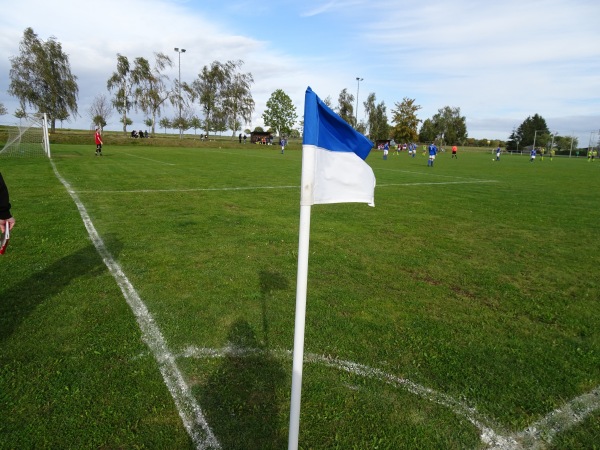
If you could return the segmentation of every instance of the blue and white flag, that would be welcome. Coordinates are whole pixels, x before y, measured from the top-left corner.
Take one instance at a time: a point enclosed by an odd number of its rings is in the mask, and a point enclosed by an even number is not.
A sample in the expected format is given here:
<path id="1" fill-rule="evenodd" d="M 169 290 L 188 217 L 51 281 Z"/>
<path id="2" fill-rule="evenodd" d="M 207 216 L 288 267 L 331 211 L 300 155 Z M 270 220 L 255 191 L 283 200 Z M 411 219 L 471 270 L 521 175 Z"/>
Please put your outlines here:
<path id="1" fill-rule="evenodd" d="M 308 87 L 305 96 L 301 200 L 301 205 L 359 202 L 374 206 L 374 190 L 376 182 L 372 169 L 365 161 L 373 145 L 366 137 L 353 129 L 350 125 L 334 112 Z"/>
<path id="2" fill-rule="evenodd" d="M 294 341 L 292 385 L 290 408 L 290 421 L 288 450 L 297 450 L 298 446 L 305 325 L 310 231 L 310 217 L 312 204 L 321 204 L 354 202 L 365 203 L 374 206 L 375 177 L 371 168 L 365 161 L 373 145 L 366 137 L 356 131 L 319 99 L 315 93 L 308 86 L 305 97 L 303 150 L 302 157 L 301 197 L 296 298 L 296 315 L 294 331 Z"/>

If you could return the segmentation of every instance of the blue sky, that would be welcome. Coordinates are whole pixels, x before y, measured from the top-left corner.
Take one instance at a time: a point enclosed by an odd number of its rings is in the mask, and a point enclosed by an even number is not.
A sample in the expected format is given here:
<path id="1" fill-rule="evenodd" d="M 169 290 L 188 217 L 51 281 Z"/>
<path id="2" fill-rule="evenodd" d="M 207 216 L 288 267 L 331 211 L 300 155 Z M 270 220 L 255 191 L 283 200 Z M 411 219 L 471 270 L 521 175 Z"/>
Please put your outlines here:
<path id="1" fill-rule="evenodd" d="M 255 81 L 252 91 L 257 107 L 250 128 L 263 125 L 261 116 L 270 94 L 282 88 L 292 99 L 301 117 L 305 90 L 308 85 L 323 99 L 330 96 L 335 104 L 340 91 L 346 87 L 353 96 L 359 93 L 359 120 L 364 118 L 362 103 L 370 92 L 386 104 L 389 117 L 395 103 L 408 96 L 422 107 L 417 116 L 424 121 L 445 106 L 458 107 L 466 118 L 469 136 L 477 138 L 504 139 L 529 116 L 538 113 L 545 118 L 550 129 L 564 135 L 575 133 L 583 146 L 600 127 L 600 3 L 596 0 L 508 0 L 496 2 L 465 0 L 438 1 L 422 0 L 303 0 L 226 1 L 146 0 L 105 0 L 101 2 L 58 0 L 52 2 L 0 0 L 0 74 L 0 100 L 12 114 L 18 105 L 7 93 L 11 56 L 17 55 L 24 29 L 31 26 L 42 40 L 54 35 L 69 56 L 73 73 L 79 78 L 79 118 L 68 126 L 90 127 L 89 107 L 95 95 L 108 94 L 105 83 L 116 67 L 116 54 L 152 59 L 154 51 L 169 54 L 176 64 L 167 74 L 174 80 L 178 75 L 176 46 L 187 50 L 181 57 L 181 81 L 191 82 L 211 61 L 244 60 L 243 71 L 252 73 Z M 133 128 L 144 128 L 142 114 L 135 115 Z M 116 112 L 110 120 L 109 129 L 120 129 Z M 0 122 L 11 122 L 12 116 L 0 116 Z M 363 78 L 359 88 L 356 77 Z M 164 113 L 173 117 L 173 109 Z"/>

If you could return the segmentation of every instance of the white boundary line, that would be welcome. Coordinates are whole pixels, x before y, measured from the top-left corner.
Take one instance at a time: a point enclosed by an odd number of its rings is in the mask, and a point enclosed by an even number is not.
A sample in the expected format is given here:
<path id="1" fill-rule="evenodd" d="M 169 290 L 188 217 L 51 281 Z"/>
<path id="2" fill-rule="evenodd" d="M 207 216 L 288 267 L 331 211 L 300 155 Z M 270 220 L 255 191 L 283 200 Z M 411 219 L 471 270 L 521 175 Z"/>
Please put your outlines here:
<path id="1" fill-rule="evenodd" d="M 497 180 L 475 180 L 471 181 L 451 181 L 443 182 L 445 181 L 435 182 L 420 182 L 400 183 L 384 184 L 376 186 L 378 187 L 405 186 L 422 185 L 444 185 L 467 184 L 474 184 L 493 183 L 497 183 Z"/>
<path id="2" fill-rule="evenodd" d="M 167 193 L 190 192 L 205 192 L 228 191 L 266 190 L 293 189 L 300 189 L 300 186 L 250 186 L 248 187 L 234 187 L 212 188 L 200 188 L 178 189 L 149 189 L 127 190 L 80 190 L 79 193 L 94 194 L 129 193 Z M 473 180 L 471 181 L 451 181 L 399 183 L 392 183 L 377 185 L 376 188 L 386 187 L 401 186 L 426 185 L 441 185 L 464 184 L 498 183 L 498 180 Z"/>
<path id="3" fill-rule="evenodd" d="M 185 428 L 198 450 L 213 449 L 219 449 L 220 445 L 208 424 L 199 405 L 189 389 L 165 340 L 153 317 L 120 266 L 111 255 L 95 228 L 85 207 L 67 181 L 61 176 L 52 160 L 50 162 L 57 178 L 64 186 L 76 205 L 91 239 L 93 243 L 112 276 L 114 277 L 134 315 L 140 328 L 143 340 L 149 348 L 157 362 L 164 381 L 174 401 Z"/>
<path id="4" fill-rule="evenodd" d="M 356 375 L 381 381 L 393 386 L 404 389 L 413 394 L 442 406 L 448 407 L 455 414 L 463 417 L 479 430 L 481 442 L 489 450 L 536 450 L 544 448 L 550 443 L 557 434 L 571 428 L 581 422 L 592 413 L 600 408 L 600 386 L 570 401 L 529 426 L 525 430 L 507 435 L 500 434 L 493 429 L 491 425 L 492 421 L 479 413 L 476 409 L 450 396 L 406 379 L 389 374 L 381 370 L 354 362 L 331 358 L 326 356 L 309 353 L 304 356 L 305 363 L 315 363 L 320 364 Z M 188 346 L 176 357 L 191 358 L 221 358 L 227 356 L 243 357 L 248 355 L 266 353 L 264 350 L 233 347 L 226 347 L 221 349 L 203 348 Z M 275 350 L 270 353 L 282 358 L 291 359 L 292 355 L 290 351 Z"/>
<path id="5" fill-rule="evenodd" d="M 388 168 L 374 168 L 374 170 L 381 171 L 388 171 L 404 173 L 427 176 L 458 179 L 471 180 L 479 180 L 476 178 L 467 177 L 463 177 L 452 175 L 446 175 L 435 172 L 425 170 L 421 172 L 408 170 Z"/>
<path id="6" fill-rule="evenodd" d="M 266 190 L 289 189 L 300 189 L 300 186 L 252 186 L 248 187 L 235 187 L 213 188 L 200 188 L 178 189 L 151 189 L 129 190 L 96 190 L 92 191 L 80 190 L 79 193 L 97 193 L 101 194 L 120 193 L 152 193 L 156 192 L 159 193 L 170 192 L 174 193 L 181 192 L 200 192 L 223 191 L 234 191 L 257 190 Z"/>

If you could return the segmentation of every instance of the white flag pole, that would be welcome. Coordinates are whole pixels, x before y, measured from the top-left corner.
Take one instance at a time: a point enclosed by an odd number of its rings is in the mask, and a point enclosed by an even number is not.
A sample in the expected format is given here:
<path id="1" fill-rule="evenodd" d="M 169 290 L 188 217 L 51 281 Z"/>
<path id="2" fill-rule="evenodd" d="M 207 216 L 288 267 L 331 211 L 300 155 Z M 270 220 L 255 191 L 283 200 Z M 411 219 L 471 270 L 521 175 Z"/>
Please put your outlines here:
<path id="1" fill-rule="evenodd" d="M 295 327 L 294 339 L 293 362 L 292 387 L 290 409 L 290 420 L 288 450 L 298 450 L 301 395 L 304 346 L 305 320 L 306 310 L 307 288 L 308 260 L 308 256 L 310 229 L 310 222 L 311 206 L 302 205 L 300 212 L 300 224 L 296 300 Z"/>
<path id="2" fill-rule="evenodd" d="M 296 299 L 295 325 L 294 340 L 292 384 L 290 411 L 290 420 L 288 446 L 288 450 L 297 450 L 298 447 L 303 360 L 304 352 L 304 342 L 307 290 L 311 207 L 313 203 L 313 195 L 315 164 L 315 148 L 311 146 L 303 146 L 302 163 L 299 238 Z"/>

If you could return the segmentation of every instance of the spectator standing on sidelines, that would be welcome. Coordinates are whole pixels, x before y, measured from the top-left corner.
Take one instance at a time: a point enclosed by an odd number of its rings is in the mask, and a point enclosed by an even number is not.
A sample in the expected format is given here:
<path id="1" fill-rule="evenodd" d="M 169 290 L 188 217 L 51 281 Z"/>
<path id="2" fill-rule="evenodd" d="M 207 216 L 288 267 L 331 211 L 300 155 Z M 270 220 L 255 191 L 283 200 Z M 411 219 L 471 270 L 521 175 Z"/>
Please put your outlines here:
<path id="1" fill-rule="evenodd" d="M 99 127 L 95 127 L 95 138 L 96 150 L 95 155 L 98 156 L 102 156 L 102 147 L 103 143 Z"/>
<path id="2" fill-rule="evenodd" d="M 429 150 L 428 165 L 429 167 L 433 167 L 434 163 L 437 153 L 437 148 L 433 142 L 429 145 Z"/>

